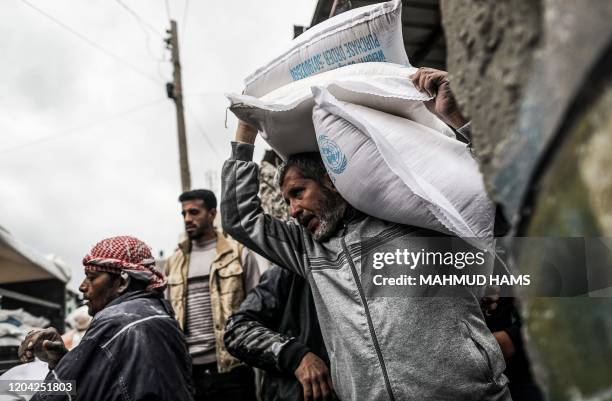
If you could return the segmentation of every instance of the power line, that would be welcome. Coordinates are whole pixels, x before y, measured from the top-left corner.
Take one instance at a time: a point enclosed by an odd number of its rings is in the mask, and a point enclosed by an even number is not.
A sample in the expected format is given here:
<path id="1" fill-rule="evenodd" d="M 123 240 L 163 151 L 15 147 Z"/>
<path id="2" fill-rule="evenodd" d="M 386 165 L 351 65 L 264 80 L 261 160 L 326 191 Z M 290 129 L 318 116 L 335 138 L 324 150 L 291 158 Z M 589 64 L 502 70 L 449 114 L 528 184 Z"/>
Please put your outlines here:
<path id="1" fill-rule="evenodd" d="M 151 37 L 148 30 L 150 30 L 160 37 L 163 41 L 164 38 L 153 26 L 142 19 L 134 10 L 130 8 L 124 3 L 120 0 L 115 1 L 124 8 L 131 15 L 135 18 L 138 23 L 140 28 L 145 36 L 145 46 L 147 51 L 149 55 L 157 64 L 157 73 L 163 81 L 167 81 L 160 72 L 159 68 L 159 64 L 166 61 L 163 58 L 164 51 L 162 49 L 162 57 L 158 57 L 151 49 L 150 43 Z"/>
<path id="2" fill-rule="evenodd" d="M 225 97 L 226 92 L 216 91 L 206 91 L 204 92 L 185 93 L 184 92 L 183 97 L 203 97 L 216 96 L 220 96 Z"/>
<path id="3" fill-rule="evenodd" d="M 77 133 L 89 128 L 100 125 L 103 125 L 107 123 L 118 119 L 127 115 L 154 105 L 166 100 L 166 98 L 161 98 L 154 101 L 132 107 L 124 111 L 114 114 L 103 119 L 92 122 L 79 126 L 56 132 L 39 139 L 18 145 L 0 150 L 0 154 L 11 152 L 22 148 L 47 142 L 54 140 L 73 134 Z"/>
<path id="4" fill-rule="evenodd" d="M 158 85 L 164 83 L 159 81 L 154 77 L 134 66 L 134 65 L 106 49 L 80 33 L 61 21 L 39 8 L 34 5 L 27 0 L 20 0 L 26 5 L 49 19 L 61 27 L 96 49 L 102 52 L 128 67 L 133 71 Z"/>
<path id="5" fill-rule="evenodd" d="M 194 123 L 195 123 L 196 127 L 203 137 L 211 149 L 219 159 L 219 160 L 223 160 L 223 159 L 213 144 L 211 140 L 193 113 L 191 113 L 190 109 L 186 106 L 185 105 L 185 110 L 189 115 Z"/>
<path id="6" fill-rule="evenodd" d="M 171 17 L 169 2 L 168 0 L 164 0 L 165 4 L 166 11 L 167 15 L 167 17 L 170 21 Z"/>
<path id="7" fill-rule="evenodd" d="M 125 8 L 137 20 L 142 31 L 145 36 L 146 45 L 146 49 L 151 59 L 156 62 L 157 71 L 156 72 L 160 79 L 164 82 L 171 80 L 163 74 L 161 69 L 161 65 L 170 60 L 165 57 L 167 48 L 166 38 L 162 36 L 159 32 L 154 29 L 151 24 L 146 23 L 136 12 L 129 8 L 120 0 L 116 0 L 119 4 Z M 147 28 L 155 32 L 162 39 L 161 46 L 162 47 L 161 56 L 158 57 L 151 49 L 150 45 L 150 41 L 151 37 L 147 29 L 144 28 Z"/>
<path id="8" fill-rule="evenodd" d="M 161 38 L 164 39 L 163 35 L 151 24 L 145 21 L 141 16 L 128 6 L 121 0 L 117 0 L 115 1 L 119 4 L 128 12 L 139 22 L 141 26 L 148 28 L 149 30 L 157 35 Z"/>
<path id="9" fill-rule="evenodd" d="M 185 4 L 184 9 L 182 24 L 183 24 L 181 31 L 181 37 L 183 37 L 183 43 L 184 41 L 184 34 L 186 27 L 187 24 L 186 24 L 188 13 L 189 4 L 189 0 L 185 0 Z"/>
<path id="10" fill-rule="evenodd" d="M 163 73 L 161 68 L 162 64 L 170 60 L 164 56 L 165 52 L 163 52 L 162 55 L 161 59 L 157 60 L 157 73 L 160 78 L 164 81 L 167 82 L 172 80 L 171 78 L 165 77 Z"/>

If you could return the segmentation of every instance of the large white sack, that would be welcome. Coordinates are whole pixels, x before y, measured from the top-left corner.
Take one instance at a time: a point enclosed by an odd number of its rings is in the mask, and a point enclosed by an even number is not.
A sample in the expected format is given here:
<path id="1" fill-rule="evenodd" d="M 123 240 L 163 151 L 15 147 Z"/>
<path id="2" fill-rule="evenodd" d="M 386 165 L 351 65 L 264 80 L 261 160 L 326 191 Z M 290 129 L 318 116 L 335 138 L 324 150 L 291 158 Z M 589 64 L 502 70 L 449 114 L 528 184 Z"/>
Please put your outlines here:
<path id="1" fill-rule="evenodd" d="M 245 94 L 259 97 L 288 83 L 349 64 L 374 61 L 385 61 L 408 65 L 408 61 L 403 42 L 401 19 L 401 0 L 391 1 L 358 8 L 341 13 L 314 26 L 293 40 L 287 48 L 277 57 L 259 68 L 245 79 Z"/>
<path id="2" fill-rule="evenodd" d="M 415 72 L 417 68 L 389 63 L 372 63 L 355 64 L 343 67 L 288 84 L 260 98 L 246 95 L 231 94 L 227 96 L 231 103 L 230 109 L 238 118 L 258 128 L 263 138 L 281 157 L 286 158 L 293 154 L 318 150 L 314 127 L 312 123 L 312 110 L 314 102 L 311 88 L 317 86 L 327 88 L 337 99 L 408 118 L 454 138 L 454 134 L 451 129 L 427 109 L 423 104 L 423 100 L 430 100 L 429 96 L 418 91 L 408 77 Z"/>
<path id="3" fill-rule="evenodd" d="M 313 120 L 321 155 L 329 175 L 340 193 L 353 207 L 367 214 L 389 221 L 422 227 L 468 239 L 477 238 L 491 238 L 494 218 L 494 206 L 487 196 L 478 166 L 465 144 L 413 121 L 361 106 L 339 101 L 323 88 L 313 88 L 316 104 L 313 111 Z"/>

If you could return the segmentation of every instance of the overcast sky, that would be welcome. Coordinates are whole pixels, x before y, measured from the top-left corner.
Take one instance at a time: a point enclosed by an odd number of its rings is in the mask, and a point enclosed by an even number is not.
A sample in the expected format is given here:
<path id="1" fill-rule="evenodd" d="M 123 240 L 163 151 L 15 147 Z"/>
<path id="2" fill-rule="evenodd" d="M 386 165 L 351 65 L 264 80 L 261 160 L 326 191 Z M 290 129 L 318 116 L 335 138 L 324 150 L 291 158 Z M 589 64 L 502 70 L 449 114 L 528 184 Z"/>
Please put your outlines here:
<path id="1" fill-rule="evenodd" d="M 309 25 L 317 0 L 272 0 L 217 2 L 198 0 L 168 0 L 168 11 L 164 0 L 4 0 L 2 4 L 3 22 L 0 26 L 1 65 L 0 122 L 0 224 L 19 240 L 40 253 L 58 255 L 73 269 L 72 289 L 77 288 L 83 277 L 81 259 L 98 240 L 109 236 L 127 234 L 135 235 L 153 247 L 155 254 L 173 252 L 182 229 L 177 197 L 180 192 L 175 107 L 165 94 L 165 82 L 171 79 L 172 69 L 162 39 L 169 24 L 167 14 L 178 21 L 186 110 L 187 135 L 193 188 L 209 186 L 209 176 L 218 177 L 223 159 L 229 154 L 229 143 L 236 125 L 236 118 L 229 112 L 225 129 L 227 102 L 222 93 L 242 91 L 244 77 L 276 55 L 292 38 L 294 25 Z M 37 7 L 49 16 L 43 15 L 27 4 Z"/>

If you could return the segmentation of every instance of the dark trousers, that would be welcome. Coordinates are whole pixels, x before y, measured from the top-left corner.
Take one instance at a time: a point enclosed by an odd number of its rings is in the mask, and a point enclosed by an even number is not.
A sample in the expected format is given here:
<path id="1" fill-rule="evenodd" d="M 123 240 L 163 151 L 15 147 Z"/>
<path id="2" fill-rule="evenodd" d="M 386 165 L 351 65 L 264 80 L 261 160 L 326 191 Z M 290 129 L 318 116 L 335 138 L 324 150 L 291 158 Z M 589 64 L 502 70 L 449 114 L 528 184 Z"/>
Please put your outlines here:
<path id="1" fill-rule="evenodd" d="M 246 366 L 239 366 L 227 373 L 218 373 L 216 363 L 203 365 L 193 365 L 192 373 L 195 390 L 195 394 L 194 401 L 256 401 L 255 388 L 255 382 L 253 369 Z"/>

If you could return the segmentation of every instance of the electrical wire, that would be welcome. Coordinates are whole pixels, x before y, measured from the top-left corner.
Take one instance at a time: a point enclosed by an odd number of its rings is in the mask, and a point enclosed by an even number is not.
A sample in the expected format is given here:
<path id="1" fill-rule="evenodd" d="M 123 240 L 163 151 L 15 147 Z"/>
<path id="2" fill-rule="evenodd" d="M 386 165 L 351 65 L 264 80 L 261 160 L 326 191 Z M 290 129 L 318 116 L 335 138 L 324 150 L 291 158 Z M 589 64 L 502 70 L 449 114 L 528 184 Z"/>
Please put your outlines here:
<path id="1" fill-rule="evenodd" d="M 183 39 L 183 43 L 184 41 L 184 36 L 185 30 L 187 23 L 188 12 L 189 4 L 189 0 L 185 0 L 185 3 L 183 15 L 181 32 L 181 36 Z"/>
<path id="2" fill-rule="evenodd" d="M 184 109 L 191 118 L 191 120 L 195 123 L 196 127 L 205 140 L 209 146 L 209 147 L 215 154 L 219 159 L 219 160 L 223 160 L 223 159 L 218 151 L 207 134 L 204 130 L 199 122 L 193 113 L 189 110 L 185 104 L 184 105 Z"/>
<path id="3" fill-rule="evenodd" d="M 137 20 L 141 26 L 148 28 L 149 30 L 157 35 L 162 39 L 164 39 L 164 36 L 151 24 L 147 22 L 137 13 L 131 8 L 125 4 L 122 0 L 117 0 L 115 1 L 119 4 Z"/>
<path id="4" fill-rule="evenodd" d="M 219 92 L 211 91 L 207 91 L 205 92 L 185 93 L 183 93 L 183 98 L 194 97 L 204 97 L 217 96 L 221 96 L 225 97 L 226 92 L 217 91 Z"/>
<path id="5" fill-rule="evenodd" d="M 165 57 L 165 51 L 164 53 L 165 47 L 162 51 L 162 57 L 158 60 L 157 61 L 157 73 L 160 78 L 161 79 L 166 82 L 174 80 L 170 77 L 171 78 L 165 77 L 162 71 L 161 65 L 171 60 L 169 58 Z"/>
<path id="6" fill-rule="evenodd" d="M 75 127 L 60 131 L 54 133 L 32 141 L 4 149 L 0 149 L 0 154 L 3 154 L 31 146 L 51 141 L 80 132 L 86 129 L 105 124 L 146 108 L 156 105 L 168 99 L 164 97 L 154 101 L 135 106 L 121 112 L 108 116 L 103 119 L 92 122 Z"/>
<path id="7" fill-rule="evenodd" d="M 145 21 L 132 9 L 127 6 L 122 0 L 116 0 L 116 2 L 124 8 L 131 16 L 135 18 L 138 23 L 140 28 L 145 36 L 145 46 L 150 58 L 157 63 L 157 73 L 162 80 L 166 81 L 166 78 L 160 73 L 160 69 L 159 64 L 166 61 L 163 56 L 165 49 L 162 49 L 162 56 L 158 57 L 152 50 L 150 45 L 151 41 L 151 36 L 149 30 L 153 32 L 157 35 L 163 40 L 163 36 L 150 24 Z"/>
<path id="8" fill-rule="evenodd" d="M 22 148 L 47 142 L 73 134 L 94 126 L 101 125 L 142 109 L 158 103 L 167 99 L 163 98 L 152 102 L 134 107 L 101 120 L 65 130 L 57 132 L 39 139 L 4 149 L 0 149 L 0 154 L 11 152 Z M 21 2 L 41 14 L 80 39 L 92 47 L 102 52 L 130 68 L 135 72 L 156 84 L 164 84 L 161 81 L 136 67 L 126 60 L 111 52 L 50 14 L 36 6 L 27 0 L 21 0 Z M 148 45 L 148 32 L 144 29 L 145 27 L 163 38 L 163 37 L 152 25 L 148 23 L 137 13 L 120 0 L 115 0 L 135 18 L 143 28 L 143 31 L 147 37 L 147 47 Z M 186 106 L 185 111 L 189 114 L 196 127 L 211 149 L 220 160 L 222 160 L 220 154 L 196 117 Z M 184 32 L 189 4 L 189 0 L 186 0 L 184 12 L 182 32 Z M 223 93 L 195 93 L 187 96 L 203 96 L 221 94 Z M 171 19 L 169 1 L 165 0 L 165 6 L 168 19 Z M 154 57 L 158 62 L 161 60 Z"/>
<path id="9" fill-rule="evenodd" d="M 115 54 L 106 49 L 69 26 L 48 13 L 37 7 L 27 0 L 21 0 L 21 2 L 41 14 L 80 39 L 92 47 L 104 53 L 110 57 L 130 68 L 134 72 L 149 80 L 157 85 L 164 84 L 153 76 L 141 70 L 137 67 Z"/>
<path id="10" fill-rule="evenodd" d="M 171 18 L 169 2 L 168 0 L 164 0 L 165 4 L 166 11 L 168 20 L 171 20 Z"/>

